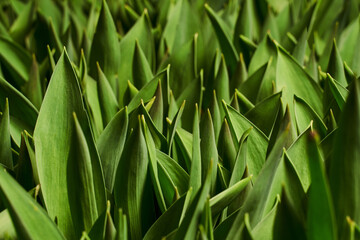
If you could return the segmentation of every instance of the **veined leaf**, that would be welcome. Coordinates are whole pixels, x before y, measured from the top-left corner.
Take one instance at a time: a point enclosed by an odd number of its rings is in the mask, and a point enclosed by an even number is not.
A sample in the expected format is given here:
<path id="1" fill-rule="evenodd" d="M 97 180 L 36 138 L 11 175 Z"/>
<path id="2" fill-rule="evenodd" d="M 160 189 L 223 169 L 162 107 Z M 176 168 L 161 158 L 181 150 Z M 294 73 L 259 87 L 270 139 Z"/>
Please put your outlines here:
<path id="1" fill-rule="evenodd" d="M 305 100 L 314 110 L 318 114 L 322 114 L 322 92 L 320 88 L 308 74 L 303 70 L 301 66 L 296 63 L 282 48 L 278 48 L 277 66 L 276 73 L 276 90 L 283 90 L 283 94 L 282 97 L 284 101 L 284 104 L 289 104 L 290 110 L 291 115 L 294 116 L 293 109 L 293 95 L 296 95 L 301 98 Z"/>
<path id="2" fill-rule="evenodd" d="M 72 222 L 69 201 L 67 169 L 69 161 L 76 161 L 73 156 L 69 155 L 71 146 L 71 138 L 74 131 L 74 127 L 72 114 L 75 112 L 80 124 L 89 149 L 91 161 L 94 186 L 98 211 L 101 212 L 105 209 L 106 204 L 104 182 L 98 155 L 90 128 L 88 118 L 83 105 L 83 100 L 81 96 L 79 84 L 69 58 L 65 50 L 64 51 L 56 66 L 49 85 L 39 114 L 34 133 L 34 140 L 36 148 L 36 160 L 40 183 L 42 187 L 42 193 L 50 218 L 57 219 L 59 228 L 61 229 L 66 237 L 75 237 L 74 223 Z M 48 156 L 52 156 L 52 161 L 48 161 Z M 58 192 L 53 190 L 58 188 Z M 63 99 L 67 99 L 66 103 Z"/>

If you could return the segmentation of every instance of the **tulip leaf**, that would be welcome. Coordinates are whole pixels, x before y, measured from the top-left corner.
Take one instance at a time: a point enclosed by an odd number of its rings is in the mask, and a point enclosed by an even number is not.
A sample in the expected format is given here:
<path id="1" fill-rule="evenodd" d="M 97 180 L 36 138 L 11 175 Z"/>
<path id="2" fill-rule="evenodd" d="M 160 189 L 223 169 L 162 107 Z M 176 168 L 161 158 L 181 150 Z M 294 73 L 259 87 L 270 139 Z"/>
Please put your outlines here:
<path id="1" fill-rule="evenodd" d="M 127 108 L 125 107 L 117 113 L 114 117 L 109 123 L 100 136 L 97 142 L 97 146 L 99 153 L 102 165 L 104 175 L 105 185 L 108 190 L 112 192 L 114 184 L 116 172 L 123 150 L 125 143 L 128 125 L 128 119 Z M 111 149 L 111 151 L 108 150 Z"/>
<path id="2" fill-rule="evenodd" d="M 7 207 L 15 228 L 18 237 L 25 239 L 36 239 L 44 237 L 54 239 L 65 239 L 63 235 L 49 217 L 45 211 L 23 188 L 0 166 L 0 195 L 2 201 Z"/>
<path id="3" fill-rule="evenodd" d="M 103 211 L 106 205 L 105 198 L 105 190 L 103 177 L 99 158 L 90 128 L 88 117 L 85 111 L 78 81 L 71 63 L 66 51 L 64 50 L 56 66 L 45 95 L 34 132 L 34 140 L 36 148 L 36 159 L 39 178 L 42 189 L 42 193 L 49 215 L 53 219 L 57 219 L 59 228 L 61 229 L 66 237 L 75 237 L 75 231 L 71 216 L 71 212 L 69 202 L 69 193 L 67 188 L 68 182 L 67 172 L 68 162 L 76 160 L 75 156 L 70 154 L 72 134 L 77 130 L 74 128 L 72 112 L 75 112 L 80 124 L 86 140 L 91 161 L 94 187 L 95 188 L 96 204 L 99 212 Z M 52 161 L 48 161 L 48 155 L 52 155 Z M 49 132 L 55 135 L 48 135 Z M 62 100 L 67 98 L 67 102 Z M 54 189 L 60 189 L 55 192 Z"/>

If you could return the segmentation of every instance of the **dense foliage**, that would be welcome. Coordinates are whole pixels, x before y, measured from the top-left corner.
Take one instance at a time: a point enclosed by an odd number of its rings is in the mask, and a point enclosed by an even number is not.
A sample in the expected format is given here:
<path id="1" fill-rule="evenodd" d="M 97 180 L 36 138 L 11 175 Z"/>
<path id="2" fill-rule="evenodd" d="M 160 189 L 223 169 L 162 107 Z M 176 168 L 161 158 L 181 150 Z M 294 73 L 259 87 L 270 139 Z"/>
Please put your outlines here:
<path id="1" fill-rule="evenodd" d="M 160 0 L 2 0 L 0 4 L 0 239 L 273 239 L 360 239 L 360 83 L 360 0 Z"/>

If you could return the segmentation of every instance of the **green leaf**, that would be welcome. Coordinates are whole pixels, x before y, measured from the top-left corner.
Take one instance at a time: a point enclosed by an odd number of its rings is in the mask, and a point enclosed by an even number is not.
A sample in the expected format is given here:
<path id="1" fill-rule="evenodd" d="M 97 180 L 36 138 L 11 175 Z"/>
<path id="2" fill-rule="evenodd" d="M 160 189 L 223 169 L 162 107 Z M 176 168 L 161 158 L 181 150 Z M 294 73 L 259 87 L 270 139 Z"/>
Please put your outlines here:
<path id="1" fill-rule="evenodd" d="M 347 215 L 357 223 L 360 223 L 360 214 L 358 202 L 358 186 L 360 183 L 360 175 L 353 169 L 357 169 L 360 162 L 357 157 L 360 153 L 357 144 L 360 138 L 360 134 L 357 128 L 353 128 L 359 123 L 360 119 L 359 109 L 360 107 L 360 87 L 359 80 L 355 80 L 351 86 L 349 95 L 343 111 L 341 120 L 334 140 L 333 151 L 329 164 L 329 180 L 332 197 L 333 197 L 335 212 L 337 226 L 339 227 L 339 234 L 340 238 L 344 233 L 345 219 Z"/>
<path id="2" fill-rule="evenodd" d="M 213 123 L 212 121 L 211 114 L 208 109 L 204 114 L 202 124 L 201 122 L 200 134 L 201 142 L 200 140 L 201 158 L 201 166 L 202 184 L 205 184 L 206 177 L 208 171 L 211 171 L 211 194 L 215 194 L 216 181 L 217 173 L 218 155 L 216 142 Z"/>
<path id="3" fill-rule="evenodd" d="M 227 189 L 216 195 L 210 199 L 210 203 L 212 215 L 215 216 L 219 213 L 233 201 L 249 183 L 252 177 L 252 176 L 248 177 L 243 179 L 244 180 L 239 181 L 231 186 Z"/>
<path id="4" fill-rule="evenodd" d="M 36 59 L 35 55 L 33 55 L 32 58 L 32 63 L 29 75 L 29 80 L 26 85 L 25 94 L 34 105 L 38 109 L 40 109 L 43 97 L 42 84 L 40 77 L 39 68 Z"/>
<path id="5" fill-rule="evenodd" d="M 211 167 L 212 162 L 210 162 L 210 166 L 206 175 L 205 180 L 201 188 L 193 199 L 186 211 L 185 216 L 182 220 L 174 238 L 175 240 L 190 239 L 194 239 L 196 235 L 197 231 L 198 224 L 205 205 L 206 200 L 210 191 L 211 183 L 212 169 L 212 165 Z"/>
<path id="6" fill-rule="evenodd" d="M 73 160 L 68 162 L 67 171 L 68 188 L 70 209 L 74 225 L 75 231 L 82 229 L 89 231 L 98 217 L 98 212 L 96 202 L 96 198 L 94 182 L 92 170 L 90 153 L 86 141 L 85 137 L 75 113 L 74 114 L 74 130 L 71 142 L 70 155 L 73 155 Z M 81 232 L 76 232 L 77 236 L 81 236 Z"/>
<path id="7" fill-rule="evenodd" d="M 152 79 L 153 79 L 153 74 L 151 68 L 143 51 L 140 46 L 138 41 L 136 40 L 134 53 L 132 67 L 132 73 L 134 85 L 139 89 L 143 87 L 148 82 Z"/>
<path id="8" fill-rule="evenodd" d="M 125 107 L 117 113 L 114 117 L 109 123 L 100 136 L 97 142 L 97 146 L 99 153 L 104 176 L 105 185 L 110 192 L 114 191 L 113 190 L 116 172 L 123 150 L 125 144 L 126 136 L 128 128 L 128 119 L 127 108 Z"/>
<path id="9" fill-rule="evenodd" d="M 0 77 L 0 108 L 4 110 L 5 106 L 6 98 L 8 98 L 11 105 L 10 113 L 11 135 L 14 140 L 18 146 L 20 146 L 21 138 L 21 131 L 25 130 L 30 133 L 34 133 L 33 132 L 38 115 L 38 111 L 28 99 L 20 92 L 16 89 L 4 79 Z"/>
<path id="10" fill-rule="evenodd" d="M 164 110 L 163 95 L 161 85 L 161 81 L 159 80 L 158 86 L 156 91 L 155 94 L 155 98 L 156 96 L 154 103 L 151 108 L 149 112 L 149 114 L 154 123 L 155 127 L 157 128 L 160 133 L 163 132 L 163 126 L 164 114 Z"/>
<path id="11" fill-rule="evenodd" d="M 164 153 L 156 149 L 157 166 L 159 174 L 159 180 L 164 192 L 164 196 L 168 203 L 172 203 L 173 198 L 175 193 L 175 187 L 180 195 L 184 194 L 188 190 L 189 182 L 189 176 L 183 168 L 173 159 Z"/>
<path id="12" fill-rule="evenodd" d="M 194 193 L 197 193 L 201 186 L 202 179 L 201 176 L 202 171 L 201 168 L 201 154 L 200 135 L 199 118 L 199 114 L 198 105 L 196 105 L 195 108 L 194 118 L 193 125 L 193 131 L 192 138 L 193 136 L 192 151 L 192 157 L 190 171 L 189 184 L 189 188 L 192 188 Z"/>
<path id="13" fill-rule="evenodd" d="M 145 55 L 149 65 L 153 70 L 155 62 L 155 52 L 154 41 L 153 36 L 151 32 L 151 23 L 147 11 L 146 9 L 138 20 L 121 40 L 120 43 L 120 64 L 118 72 L 119 74 L 118 84 L 119 86 L 119 102 L 120 108 L 123 104 L 122 99 L 125 90 L 122 86 L 126 86 L 126 81 L 129 80 L 133 83 L 133 77 L 132 75 L 134 51 L 136 44 L 136 40 L 143 51 Z M 129 107 L 129 112 L 131 112 L 130 105 Z"/>
<path id="14" fill-rule="evenodd" d="M 263 219 L 263 220 L 258 223 L 252 230 L 252 234 L 254 239 L 267 239 L 272 240 L 273 235 L 273 231 L 275 220 L 276 215 L 278 206 L 280 201 L 280 196 L 277 196 L 276 202 L 275 203 L 272 209 Z"/>
<path id="15" fill-rule="evenodd" d="M 11 77 L 17 86 L 21 86 L 26 83 L 29 79 L 29 72 L 31 64 L 31 55 L 24 49 L 20 46 L 8 39 L 0 37 L 0 48 L 4 50 L 0 54 L 0 61 L 4 67 L 8 70 Z"/>
<path id="16" fill-rule="evenodd" d="M 220 156 L 223 161 L 223 163 L 224 167 L 230 170 L 232 170 L 234 166 L 236 157 L 236 147 L 227 119 L 225 118 L 222 125 L 219 136 L 218 143 L 217 147 L 219 156 Z"/>
<path id="17" fill-rule="evenodd" d="M 106 210 L 100 215 L 99 216 L 89 232 L 89 238 L 94 239 L 115 239 L 116 230 L 113 223 L 110 213 L 111 208 L 110 203 L 108 200 Z"/>
<path id="18" fill-rule="evenodd" d="M 260 37 L 260 22 L 257 11 L 256 7 L 257 7 L 255 2 L 250 0 L 246 0 L 242 2 L 242 3 L 236 22 L 234 34 L 234 38 L 235 46 L 236 46 L 238 51 L 239 51 L 243 50 L 237 45 L 236 45 L 237 39 L 240 35 L 243 35 L 248 38 L 255 41 L 258 41 Z"/>
<path id="19" fill-rule="evenodd" d="M 4 108 L 3 113 L 0 119 L 0 137 L 1 135 L 0 142 L 0 164 L 1 164 L 10 170 L 13 170 L 13 164 L 14 166 L 13 160 L 11 146 L 10 126 L 9 107 L 9 103 L 7 98 L 5 104 L 5 110 Z"/>
<path id="20" fill-rule="evenodd" d="M 273 239 L 306 239 L 305 231 L 304 226 L 301 220 L 296 215 L 294 207 L 291 202 L 288 195 L 287 191 L 283 187 L 282 191 L 280 204 L 278 205 L 275 220 L 273 231 Z"/>
<path id="21" fill-rule="evenodd" d="M 311 121 L 312 121 L 314 129 L 318 131 L 321 137 L 325 137 L 327 133 L 327 128 L 324 123 L 320 117 L 304 100 L 300 98 L 295 95 L 294 98 L 294 107 L 296 124 L 297 124 L 298 133 L 302 133 L 309 125 Z"/>
<path id="22" fill-rule="evenodd" d="M 96 27 L 95 35 L 94 35 L 90 52 L 90 57 L 89 66 L 90 74 L 94 79 L 97 75 L 98 68 L 97 70 L 96 62 L 99 62 L 99 65 L 102 66 L 105 75 L 109 81 L 111 89 L 115 90 L 117 85 L 116 80 L 116 75 L 118 74 L 119 66 L 120 54 L 119 43 L 114 22 L 107 4 L 106 1 L 102 1 L 102 6 L 99 18 Z"/>
<path id="23" fill-rule="evenodd" d="M 144 103 L 145 102 L 148 102 L 154 95 L 158 86 L 158 83 L 159 81 L 156 77 L 153 79 L 144 86 L 142 88 L 137 94 L 138 95 L 134 96 L 128 105 L 128 112 L 130 113 L 134 110 L 140 105 L 142 99 Z"/>
<path id="24" fill-rule="evenodd" d="M 26 36 L 32 28 L 32 25 L 35 19 L 36 3 L 37 2 L 28 2 L 17 18 L 11 26 L 10 31 L 9 31 L 12 38 L 16 41 L 20 43 L 22 43 L 24 40 Z"/>
<path id="25" fill-rule="evenodd" d="M 254 184 L 253 188 L 246 199 L 242 208 L 233 224 L 232 228 L 229 232 L 230 235 L 236 231 L 237 225 L 243 217 L 245 213 L 249 213 L 250 219 L 251 227 L 255 227 L 271 210 L 277 195 L 281 193 L 282 186 L 285 186 L 286 190 L 291 194 L 290 196 L 295 199 L 293 201 L 301 202 L 303 199 L 299 198 L 299 190 L 302 190 L 299 180 L 294 168 L 284 152 L 283 148 L 286 143 L 287 137 L 289 133 L 289 128 L 279 138 L 269 156 L 267 159 L 263 168 Z"/>
<path id="26" fill-rule="evenodd" d="M 338 50 L 337 45 L 335 39 L 334 40 L 333 45 L 327 69 L 327 72 L 338 81 L 341 85 L 346 86 L 347 86 L 347 81 L 345 75 L 344 69 L 344 65 L 340 54 Z"/>
<path id="27" fill-rule="evenodd" d="M 223 106 L 225 110 L 226 117 L 227 117 L 230 128 L 235 132 L 237 139 L 240 139 L 241 135 L 247 130 L 252 127 L 254 128 L 250 133 L 248 141 L 247 162 L 249 169 L 250 174 L 254 174 L 254 181 L 255 181 L 259 173 L 262 168 L 265 161 L 266 155 L 266 151 L 268 143 L 268 138 L 255 126 L 247 119 L 242 115 L 235 110 L 230 106 L 226 105 L 223 101 Z"/>
<path id="28" fill-rule="evenodd" d="M 269 61 L 270 58 L 273 57 L 273 61 L 276 62 L 276 55 L 277 57 L 276 50 L 276 46 L 273 39 L 271 37 L 268 33 L 260 43 L 256 49 L 253 56 L 252 57 L 248 67 L 248 72 L 249 76 L 253 74 L 262 66 Z"/>
<path id="29" fill-rule="evenodd" d="M 229 187 L 233 186 L 234 185 L 238 182 L 245 178 L 249 175 L 248 170 L 247 164 L 247 160 L 246 156 L 248 151 L 248 144 L 247 140 L 252 128 L 248 129 L 250 130 L 245 131 L 240 140 L 238 153 L 237 153 L 235 161 L 235 164 L 230 177 L 229 183 Z M 229 205 L 228 210 L 228 215 L 234 212 L 240 208 L 243 204 L 249 192 L 251 191 L 252 187 L 252 183 L 247 185 L 243 192 Z"/>
<path id="30" fill-rule="evenodd" d="M 119 218 L 117 226 L 117 233 L 116 240 L 127 240 L 128 238 L 128 222 L 125 213 L 124 215 L 122 209 L 119 209 Z"/>
<path id="31" fill-rule="evenodd" d="M 229 86 L 229 78 L 227 70 L 227 66 L 225 60 L 224 55 L 221 55 L 221 60 L 219 68 L 217 75 L 215 79 L 214 86 L 215 91 L 216 89 L 217 94 L 217 98 L 218 102 L 221 102 L 223 100 L 227 102 L 229 102 L 230 98 L 229 93 L 230 95 Z"/>
<path id="32" fill-rule="evenodd" d="M 312 155 L 308 155 L 308 153 L 306 150 L 308 139 L 307 141 L 308 136 L 312 130 L 312 123 L 310 123 L 304 132 L 299 135 L 299 136 L 290 147 L 289 147 L 287 152 L 290 159 L 300 180 L 302 185 L 305 192 L 307 192 L 308 189 L 311 183 L 311 176 L 309 166 L 309 161 L 305 160 L 312 157 Z"/>
<path id="33" fill-rule="evenodd" d="M 305 29 L 300 38 L 298 41 L 298 42 L 293 51 L 293 56 L 297 61 L 300 65 L 303 65 L 306 54 L 306 50 L 307 44 L 308 33 L 306 29 Z"/>
<path id="34" fill-rule="evenodd" d="M 149 132 L 150 132 L 146 124 L 145 119 L 142 115 L 142 127 L 143 125 L 145 139 L 149 155 L 150 165 L 149 163 L 150 174 L 154 189 L 158 204 L 159 207 L 162 213 L 166 210 L 166 205 L 163 194 L 161 188 L 158 171 L 158 165 L 156 149 L 155 144 Z"/>
<path id="35" fill-rule="evenodd" d="M 278 91 L 283 90 L 283 94 L 282 97 L 284 101 L 284 104 L 289 104 L 290 110 L 291 115 L 294 116 L 293 109 L 293 95 L 296 95 L 306 101 L 314 110 L 317 114 L 322 114 L 322 91 L 319 86 L 315 82 L 304 70 L 304 69 L 282 49 L 278 47 L 278 52 L 276 74 L 276 88 Z"/>
<path id="36" fill-rule="evenodd" d="M 6 209 L 1 212 L 0 213 L 0 237 L 1 239 L 12 238 L 16 239 L 16 234 L 13 222 L 12 221 L 8 210 Z"/>
<path id="37" fill-rule="evenodd" d="M 171 124 L 168 131 L 168 140 L 167 138 L 168 146 L 168 152 L 170 155 L 174 139 L 177 127 L 179 123 L 184 110 L 185 104 L 185 100 L 180 107 L 174 118 L 171 122 Z"/>
<path id="38" fill-rule="evenodd" d="M 228 30 L 226 25 L 223 21 L 211 8 L 208 4 L 205 4 L 205 9 L 214 29 L 219 43 L 220 45 L 226 61 L 228 64 L 230 71 L 230 75 L 235 71 L 236 65 L 239 59 L 238 53 L 237 52 L 233 44 L 229 35 L 229 30 Z"/>
<path id="39" fill-rule="evenodd" d="M 160 239 L 169 234 L 174 230 L 178 228 L 179 224 L 179 221 L 182 213 L 186 198 L 186 195 L 184 195 L 169 207 L 157 220 L 146 233 L 143 239 L 146 240 L 156 239 Z"/>
<path id="40" fill-rule="evenodd" d="M 257 103 L 270 96 L 273 95 L 274 89 L 273 83 L 275 75 L 275 63 L 272 57 L 270 57 L 269 61 L 262 66 L 251 75 L 249 77 L 246 81 L 241 84 L 239 90 L 253 103 Z"/>
<path id="41" fill-rule="evenodd" d="M 114 188 L 114 197 L 116 206 L 123 209 L 124 213 L 128 216 L 130 235 L 132 239 L 141 239 L 145 233 L 154 216 L 152 212 L 154 207 L 152 201 L 152 193 L 150 185 L 150 177 L 148 173 L 149 159 L 148 152 L 144 135 L 139 116 L 138 123 L 126 142 L 124 148 L 117 170 Z"/>
<path id="42" fill-rule="evenodd" d="M 45 95 L 34 132 L 34 140 L 36 148 L 36 159 L 39 178 L 42 189 L 42 193 L 50 218 L 57 219 L 59 228 L 61 229 L 66 237 L 75 237 L 75 231 L 71 216 L 69 201 L 67 166 L 69 162 L 76 161 L 76 157 L 70 154 L 72 133 L 77 130 L 74 127 L 72 114 L 75 112 L 87 143 L 90 155 L 97 208 L 98 212 L 102 212 L 106 206 L 104 182 L 99 158 L 90 128 L 88 117 L 85 111 L 78 81 L 65 49 L 56 66 Z M 52 161 L 48 161 L 48 156 L 52 156 Z"/>
<path id="43" fill-rule="evenodd" d="M 107 77 L 105 75 L 101 69 L 99 64 L 97 64 L 98 74 L 98 80 L 97 84 L 98 90 L 99 99 L 103 121 L 104 126 L 106 126 L 111 120 L 118 111 L 119 109 L 117 101 L 113 91 Z"/>
<path id="44" fill-rule="evenodd" d="M 2 201 L 7 207 L 15 228 L 18 237 L 24 239 L 37 239 L 41 238 L 56 239 L 65 239 L 63 235 L 49 217 L 42 207 L 0 166 L 0 194 Z"/>
<path id="45" fill-rule="evenodd" d="M 310 188 L 309 192 L 309 196 L 307 220 L 308 238 L 311 239 L 317 239 L 321 238 L 332 239 L 337 239 L 335 219 L 334 211 L 331 196 L 330 189 L 328 184 L 323 162 L 319 153 L 318 147 L 319 143 L 319 137 L 316 132 L 309 132 L 307 139 L 307 147 L 309 164 L 312 182 Z"/>
<path id="46" fill-rule="evenodd" d="M 247 119 L 248 119 L 255 125 L 264 133 L 269 137 L 272 130 L 277 116 L 279 112 L 279 108 L 281 107 L 281 103 L 280 98 L 282 94 L 283 93 L 279 92 L 265 99 L 259 103 L 253 108 L 244 115 Z"/>

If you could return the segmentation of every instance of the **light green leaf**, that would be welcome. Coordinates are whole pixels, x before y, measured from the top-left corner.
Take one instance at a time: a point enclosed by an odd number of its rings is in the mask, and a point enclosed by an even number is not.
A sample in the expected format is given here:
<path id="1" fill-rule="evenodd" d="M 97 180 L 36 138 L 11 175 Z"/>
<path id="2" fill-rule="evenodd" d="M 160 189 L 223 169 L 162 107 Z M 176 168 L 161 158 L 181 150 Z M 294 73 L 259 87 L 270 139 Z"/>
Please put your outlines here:
<path id="1" fill-rule="evenodd" d="M 201 171 L 202 173 L 201 166 L 201 156 L 200 133 L 199 118 L 199 114 L 198 105 L 196 105 L 195 108 L 194 118 L 193 125 L 193 131 L 192 138 L 193 136 L 192 151 L 192 157 L 190 171 L 189 184 L 189 188 L 192 188 L 194 193 L 197 193 L 201 186 Z"/>
<path id="2" fill-rule="evenodd" d="M 233 201 L 249 183 L 252 177 L 251 176 L 249 177 L 242 179 L 244 180 L 239 181 L 231 186 L 229 188 L 214 196 L 210 199 L 210 203 L 212 215 L 215 216 L 219 213 Z"/>
<path id="3" fill-rule="evenodd" d="M 208 110 L 204 113 L 200 129 L 200 136 L 201 142 L 200 140 L 201 158 L 201 168 L 202 184 L 205 184 L 205 177 L 207 176 L 207 172 L 211 170 L 211 194 L 215 194 L 216 181 L 217 173 L 218 155 L 216 142 L 214 128 L 212 120 L 210 111 Z"/>
<path id="4" fill-rule="evenodd" d="M 90 128 L 88 117 L 85 111 L 78 81 L 65 49 L 56 66 L 45 95 L 34 132 L 34 140 L 36 148 L 36 159 L 39 178 L 42 189 L 42 193 L 50 218 L 57 219 L 59 228 L 61 229 L 66 237 L 75 237 L 75 232 L 73 223 L 71 217 L 71 212 L 69 204 L 68 181 L 67 169 L 69 161 L 77 161 L 70 153 L 72 135 L 75 131 L 73 121 L 73 111 L 76 114 L 80 124 L 89 149 L 97 207 L 98 212 L 102 212 L 106 206 L 104 182 L 99 158 Z M 52 161 L 48 161 L 48 156 L 52 156 Z M 62 100 L 67 99 L 67 101 Z"/>
<path id="5" fill-rule="evenodd" d="M 16 238 L 16 234 L 13 222 L 12 221 L 8 210 L 6 209 L 1 212 L 0 213 L 0 238 L 2 239 L 11 238 L 15 239 Z"/>
<path id="6" fill-rule="evenodd" d="M 322 103 L 322 91 L 320 87 L 316 83 L 294 59 L 289 55 L 283 49 L 279 47 L 278 52 L 276 74 L 276 88 L 278 91 L 283 90 L 283 94 L 282 97 L 284 101 L 283 104 L 289 104 L 290 112 L 293 118 L 294 114 L 293 105 L 293 96 L 296 95 L 306 101 L 314 110 L 318 114 L 322 114 L 323 111 L 321 101 Z"/>

